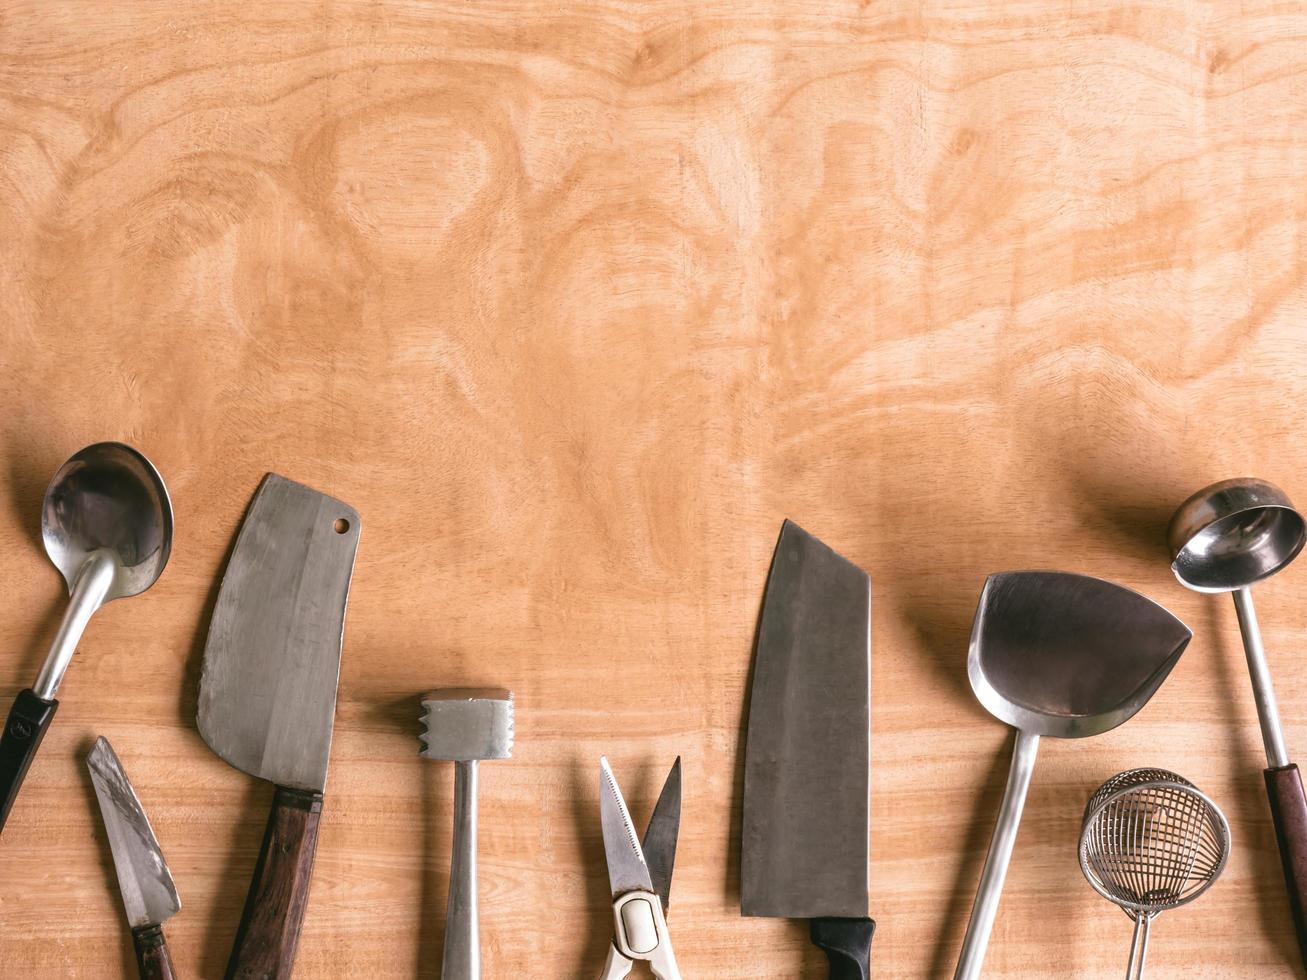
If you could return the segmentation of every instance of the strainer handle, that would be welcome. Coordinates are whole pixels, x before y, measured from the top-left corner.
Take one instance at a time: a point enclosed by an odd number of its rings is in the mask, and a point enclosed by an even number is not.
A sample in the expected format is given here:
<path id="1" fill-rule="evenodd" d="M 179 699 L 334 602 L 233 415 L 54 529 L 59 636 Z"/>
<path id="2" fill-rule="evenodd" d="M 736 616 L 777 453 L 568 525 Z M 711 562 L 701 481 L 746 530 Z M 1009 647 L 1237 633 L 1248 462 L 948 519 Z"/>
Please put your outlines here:
<path id="1" fill-rule="evenodd" d="M 1304 908 L 1307 903 L 1307 800 L 1298 766 L 1292 763 L 1281 767 L 1268 768 L 1264 772 L 1290 904 L 1292 916 L 1303 962 L 1307 965 L 1307 924 L 1304 920 Z"/>

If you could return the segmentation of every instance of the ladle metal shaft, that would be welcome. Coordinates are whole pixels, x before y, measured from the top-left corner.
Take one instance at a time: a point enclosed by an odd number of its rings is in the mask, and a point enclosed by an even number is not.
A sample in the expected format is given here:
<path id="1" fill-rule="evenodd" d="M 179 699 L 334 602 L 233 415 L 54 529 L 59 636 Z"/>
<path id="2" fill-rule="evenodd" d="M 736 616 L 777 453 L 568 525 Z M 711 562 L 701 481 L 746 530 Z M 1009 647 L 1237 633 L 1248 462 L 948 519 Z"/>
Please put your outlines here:
<path id="1" fill-rule="evenodd" d="M 1282 768 L 1290 763 L 1275 695 L 1250 588 L 1244 587 L 1234 591 L 1233 596 L 1244 647 L 1269 768 Z"/>
<path id="2" fill-rule="evenodd" d="M 76 580 L 68 607 L 33 689 L 37 696 L 46 701 L 52 700 L 66 672 L 90 618 L 103 603 L 113 582 L 116 566 L 113 553 L 104 548 L 89 554 Z"/>

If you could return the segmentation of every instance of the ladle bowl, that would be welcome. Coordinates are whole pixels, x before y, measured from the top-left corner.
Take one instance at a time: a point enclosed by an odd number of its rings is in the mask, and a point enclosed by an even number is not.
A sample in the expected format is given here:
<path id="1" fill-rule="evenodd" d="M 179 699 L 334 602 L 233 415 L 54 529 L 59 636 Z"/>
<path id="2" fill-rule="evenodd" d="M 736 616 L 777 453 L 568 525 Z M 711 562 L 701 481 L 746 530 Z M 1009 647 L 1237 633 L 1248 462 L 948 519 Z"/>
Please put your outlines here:
<path id="1" fill-rule="evenodd" d="M 1198 592 L 1216 593 L 1243 589 L 1276 573 L 1296 558 L 1307 542 L 1307 525 L 1282 490 L 1269 483 L 1249 477 L 1223 481 L 1202 489 L 1180 505 L 1170 522 L 1167 534 L 1174 574 L 1183 585 Z"/>
<path id="2" fill-rule="evenodd" d="M 46 552 L 63 576 L 71 593 L 89 557 L 97 551 L 108 551 L 113 560 L 112 578 L 103 601 L 135 595 L 147 590 L 158 578 L 170 557 L 173 523 L 171 501 L 162 479 L 150 460 L 133 448 L 113 441 L 87 446 L 68 459 L 55 474 L 47 490 L 42 507 L 42 534 Z"/>
<path id="3" fill-rule="evenodd" d="M 0 733 L 0 831 L 4 825 L 27 772 L 59 705 L 55 696 L 91 617 L 105 602 L 142 593 L 158 579 L 169 558 L 173 531 L 171 503 L 165 486 L 155 467 L 138 451 L 121 443 L 105 442 L 87 446 L 68 459 L 55 474 L 47 490 L 42 509 L 42 535 L 47 554 L 63 576 L 70 593 L 70 601 L 34 685 L 19 692 Z"/>

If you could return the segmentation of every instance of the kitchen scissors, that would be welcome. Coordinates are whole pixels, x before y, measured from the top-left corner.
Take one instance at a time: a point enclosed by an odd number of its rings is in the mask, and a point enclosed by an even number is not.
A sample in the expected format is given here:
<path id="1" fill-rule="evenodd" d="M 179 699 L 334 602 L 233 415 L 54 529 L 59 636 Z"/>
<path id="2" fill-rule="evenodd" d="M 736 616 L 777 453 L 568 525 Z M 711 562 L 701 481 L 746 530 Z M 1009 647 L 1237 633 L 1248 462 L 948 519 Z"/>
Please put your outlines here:
<path id="1" fill-rule="evenodd" d="M 681 803 L 681 764 L 678 756 L 666 780 L 643 838 L 639 838 L 607 759 L 600 757 L 600 806 L 602 831 L 613 902 L 614 934 L 601 980 L 622 980 L 630 975 L 635 960 L 648 961 L 658 980 L 681 980 L 671 944 L 666 919 L 679 827 Z"/>

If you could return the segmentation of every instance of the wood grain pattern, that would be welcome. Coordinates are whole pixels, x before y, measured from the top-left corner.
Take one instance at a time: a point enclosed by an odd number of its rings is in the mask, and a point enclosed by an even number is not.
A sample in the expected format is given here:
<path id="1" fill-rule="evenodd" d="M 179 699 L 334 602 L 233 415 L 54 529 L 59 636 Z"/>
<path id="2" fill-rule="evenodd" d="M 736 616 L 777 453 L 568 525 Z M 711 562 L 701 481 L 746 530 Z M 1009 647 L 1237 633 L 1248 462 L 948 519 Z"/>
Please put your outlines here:
<path id="1" fill-rule="evenodd" d="M 175 971 L 165 937 L 159 925 L 150 925 L 132 929 L 132 937 L 137 959 L 140 980 L 175 980 Z"/>
<path id="2" fill-rule="evenodd" d="M 322 793 L 276 786 L 264 836 L 226 970 L 226 980 L 283 980 L 292 976 L 303 922 L 308 906 L 323 803 Z"/>
<path id="3" fill-rule="evenodd" d="M 738 917 L 740 731 L 752 638 L 771 549 L 783 517 L 793 517 L 873 575 L 872 898 L 878 979 L 950 974 L 1005 777 L 1011 734 L 977 705 L 964 678 L 966 638 L 984 576 L 1000 569 L 1055 566 L 1121 581 L 1166 604 L 1195 629 L 1195 640 L 1156 699 L 1127 725 L 1098 739 L 1044 746 L 989 954 L 987 978 L 1120 976 L 1130 923 L 1079 878 L 1074 847 L 1085 798 L 1110 773 L 1139 764 L 1177 769 L 1226 808 L 1235 844 L 1227 874 L 1202 900 L 1159 919 L 1148 961 L 1159 976 L 1293 977 L 1297 953 L 1260 770 L 1265 764 L 1230 602 L 1185 592 L 1168 573 L 1162 531 L 1174 505 L 1213 479 L 1255 473 L 1307 504 L 1307 12 L 1292 4 L 1182 0 L 865 2 L 382 0 L 157 3 L 0 0 L 0 700 L 32 682 L 65 600 L 37 536 L 40 495 L 58 464 L 80 445 L 112 437 L 140 446 L 161 468 L 177 506 L 173 561 L 152 591 L 98 612 L 60 691 L 61 708 L 0 842 L 0 915 L 0 963 L 15 976 L 131 977 L 135 961 L 82 759 L 95 734 L 113 739 L 176 875 L 184 909 L 166 927 L 180 974 L 223 974 L 272 793 L 213 758 L 194 729 L 200 650 L 226 550 L 257 481 L 271 469 L 349 501 L 365 521 L 346 629 L 336 736 L 297 978 L 437 977 L 448 871 L 452 779 L 418 756 L 419 694 L 434 687 L 506 685 L 518 696 L 515 757 L 484 772 L 481 800 L 481 926 L 489 977 L 596 977 L 611 929 L 594 775 L 601 751 L 618 767 L 636 821 L 645 821 L 672 758 L 684 757 L 686 798 L 669 923 L 684 975 L 717 980 L 825 976 L 804 924 Z M 1291 751 L 1307 745 L 1307 563 L 1259 586 L 1258 603 Z"/>

